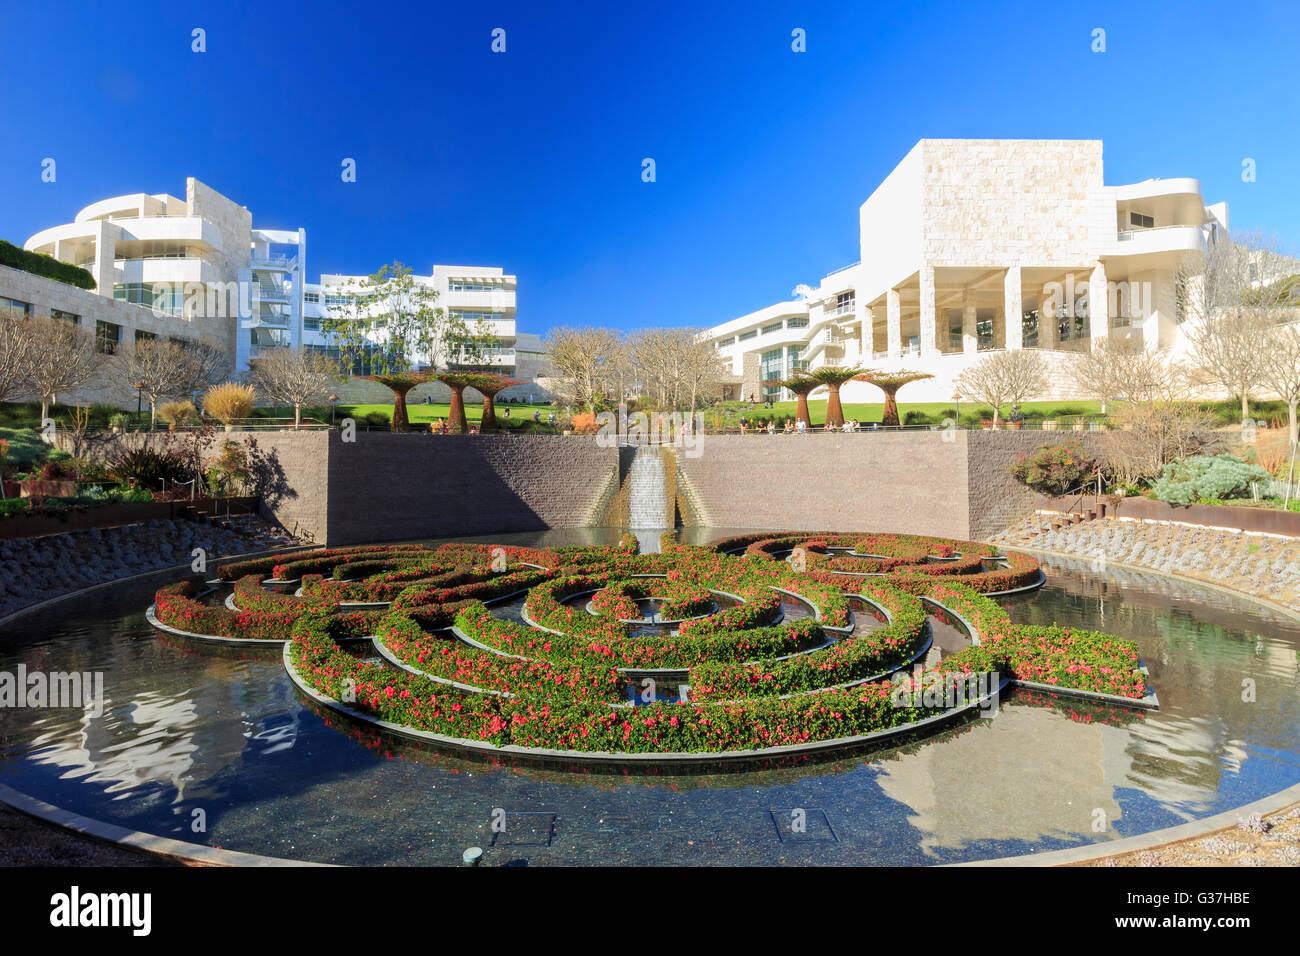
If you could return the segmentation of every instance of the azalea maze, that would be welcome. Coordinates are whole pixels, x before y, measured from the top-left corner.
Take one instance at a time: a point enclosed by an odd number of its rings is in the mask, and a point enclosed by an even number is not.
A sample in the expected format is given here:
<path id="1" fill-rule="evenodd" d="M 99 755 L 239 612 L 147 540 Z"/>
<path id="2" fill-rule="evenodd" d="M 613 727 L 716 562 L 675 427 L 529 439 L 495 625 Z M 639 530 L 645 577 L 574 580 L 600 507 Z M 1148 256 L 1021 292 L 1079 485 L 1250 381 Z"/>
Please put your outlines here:
<path id="1" fill-rule="evenodd" d="M 222 565 L 215 581 L 184 580 L 159 589 L 148 618 L 160 631 L 212 643 L 279 644 L 285 667 L 298 687 L 327 707 L 437 747 L 595 761 L 729 759 L 847 747 L 921 731 L 986 707 L 1010 683 L 1135 711 L 1155 705 L 1134 643 L 1104 634 L 1053 626 L 1019 626 L 988 596 L 1041 584 L 1039 564 L 1027 555 L 997 555 L 989 545 L 916 536 L 801 532 L 728 538 L 703 547 L 678 545 L 666 534 L 660 554 L 640 554 L 631 534 L 615 547 L 526 548 L 460 543 L 433 548 L 407 545 L 320 549 Z M 968 641 L 940 657 L 933 647 L 932 615 L 957 624 Z"/>

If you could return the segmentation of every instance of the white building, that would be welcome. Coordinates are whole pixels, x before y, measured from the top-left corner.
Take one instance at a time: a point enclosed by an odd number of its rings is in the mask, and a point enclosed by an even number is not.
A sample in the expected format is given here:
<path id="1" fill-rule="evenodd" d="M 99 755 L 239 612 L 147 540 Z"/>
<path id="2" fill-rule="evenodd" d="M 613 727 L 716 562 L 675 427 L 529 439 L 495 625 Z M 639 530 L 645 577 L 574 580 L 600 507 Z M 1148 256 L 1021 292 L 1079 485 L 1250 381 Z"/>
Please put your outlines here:
<path id="1" fill-rule="evenodd" d="M 182 340 L 202 341 L 225 350 L 238 374 L 245 372 L 259 349 L 297 345 L 337 351 L 320 325 L 364 277 L 323 275 L 317 283 L 306 282 L 306 230 L 255 229 L 250 211 L 190 176 L 184 200 L 167 194 L 131 194 L 98 201 L 78 212 L 72 222 L 45 229 L 29 238 L 23 247 L 87 269 L 95 279 L 97 295 L 120 303 L 100 316 L 78 299 L 76 318 L 93 325 L 108 350 L 130 347 L 135 338 L 164 334 Z M 430 275 L 416 280 L 439 293 L 434 305 L 464 320 L 471 330 L 486 328 L 497 340 L 485 363 L 515 378 L 543 374 L 539 339 L 526 337 L 531 347 L 521 357 L 516 322 L 517 278 L 498 267 L 434 266 Z M 50 303 L 65 298 L 57 283 L 8 271 L 0 276 L 13 285 L 10 308 L 28 314 L 51 310 L 67 313 L 67 305 L 45 303 L 31 289 L 50 287 Z M 428 364 L 434 357 L 417 355 L 414 360 Z M 445 356 L 454 367 L 464 356 Z M 375 348 L 382 348 L 383 334 L 375 336 Z"/>
<path id="2" fill-rule="evenodd" d="M 1228 231 L 1227 204 L 1205 205 L 1197 179 L 1177 178 L 1107 186 L 1103 179 L 1101 140 L 920 140 L 859 209 L 860 261 L 824 276 L 815 287 L 799 286 L 792 301 L 778 303 L 710 328 L 707 334 L 731 363 L 730 398 L 790 397 L 764 383 L 802 368 L 832 365 L 916 370 L 936 376 L 907 386 L 905 401 L 947 401 L 953 395 L 953 380 L 988 350 L 1034 348 L 1063 373 L 1073 357 L 1099 339 L 1139 337 L 1147 349 L 1184 348 L 1175 276 L 1182 259 Z M 880 391 L 864 383 L 850 382 L 842 390 L 845 401 L 879 402 Z M 1055 374 L 1050 398 L 1074 398 L 1070 374 Z"/>

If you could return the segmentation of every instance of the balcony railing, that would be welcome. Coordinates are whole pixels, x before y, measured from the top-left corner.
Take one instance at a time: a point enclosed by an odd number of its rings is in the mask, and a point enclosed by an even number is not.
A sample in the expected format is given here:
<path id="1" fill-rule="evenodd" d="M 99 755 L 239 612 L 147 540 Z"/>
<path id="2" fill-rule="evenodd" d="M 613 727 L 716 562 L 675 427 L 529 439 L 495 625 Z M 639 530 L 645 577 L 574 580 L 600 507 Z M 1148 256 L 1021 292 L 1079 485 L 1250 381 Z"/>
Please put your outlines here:
<path id="1" fill-rule="evenodd" d="M 855 303 L 851 301 L 850 302 L 840 305 L 828 310 L 824 313 L 826 317 L 833 317 L 842 315 L 855 314 Z"/>
<path id="2" fill-rule="evenodd" d="M 1135 236 L 1143 234 L 1178 229 L 1182 230 L 1191 229 L 1201 229 L 1201 224 L 1189 223 L 1187 224 L 1178 224 L 1149 227 L 1143 227 L 1125 230 L 1120 230 L 1117 235 L 1119 241 L 1131 241 Z"/>
<path id="3" fill-rule="evenodd" d="M 261 256 L 253 255 L 250 260 L 250 266 L 255 269 L 262 268 L 280 271 L 293 271 L 297 264 L 297 256 Z"/>

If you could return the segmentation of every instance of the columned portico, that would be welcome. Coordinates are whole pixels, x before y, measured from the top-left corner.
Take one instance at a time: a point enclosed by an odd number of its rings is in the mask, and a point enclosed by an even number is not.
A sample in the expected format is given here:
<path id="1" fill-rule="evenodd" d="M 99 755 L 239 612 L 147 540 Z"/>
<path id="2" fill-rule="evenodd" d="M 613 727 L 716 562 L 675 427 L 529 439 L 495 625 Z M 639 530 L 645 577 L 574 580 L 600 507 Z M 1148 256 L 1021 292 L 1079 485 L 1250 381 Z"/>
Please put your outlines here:
<path id="1" fill-rule="evenodd" d="M 1010 350 L 1017 350 L 1023 347 L 1023 302 L 1021 269 L 1019 265 L 1009 267 L 1006 271 L 1004 282 L 1004 303 L 1005 347 Z"/>
<path id="2" fill-rule="evenodd" d="M 901 359 L 902 350 L 901 341 L 901 297 L 898 288 L 889 288 L 886 294 L 887 304 L 887 344 L 889 361 L 897 361 Z"/>

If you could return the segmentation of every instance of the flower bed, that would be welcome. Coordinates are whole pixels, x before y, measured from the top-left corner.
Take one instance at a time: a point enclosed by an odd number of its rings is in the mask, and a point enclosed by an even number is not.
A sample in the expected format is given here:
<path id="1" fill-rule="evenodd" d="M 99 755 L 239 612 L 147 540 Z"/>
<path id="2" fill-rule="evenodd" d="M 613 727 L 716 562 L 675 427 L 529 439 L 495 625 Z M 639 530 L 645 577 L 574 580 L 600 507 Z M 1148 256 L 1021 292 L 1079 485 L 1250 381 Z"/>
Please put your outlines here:
<path id="1" fill-rule="evenodd" d="M 657 554 L 643 555 L 628 546 L 543 549 L 473 544 L 332 549 L 223 566 L 241 611 L 207 605 L 187 580 L 157 591 L 158 621 L 189 632 L 261 640 L 291 640 L 289 658 L 300 680 L 368 715 L 415 730 L 495 745 L 607 753 L 724 753 L 849 738 L 914 723 L 943 705 L 893 700 L 890 675 L 911 664 L 926 647 L 925 597 L 951 609 L 971 625 L 980 643 L 942 659 L 943 674 L 995 672 L 1023 681 L 1138 700 L 1147 692 L 1133 642 L 1069 628 L 1016 626 L 984 591 L 1005 590 L 1038 579 L 1038 563 L 1027 555 L 1010 555 L 1007 569 L 983 570 L 990 546 L 914 536 L 791 532 L 729 539 L 745 556 L 722 554 L 723 542 L 706 548 L 669 543 Z M 872 577 L 834 574 L 837 548 L 855 548 L 885 570 Z M 415 673 L 343 652 L 338 640 L 372 635 L 385 653 Z M 853 634 L 849 593 L 860 594 L 884 611 L 884 625 Z M 526 625 L 496 616 L 482 601 L 525 590 Z M 685 618 L 675 630 L 642 626 L 638 600 L 664 598 L 661 619 Z M 303 577 L 301 597 L 265 589 L 260 582 L 265 574 Z M 666 671 L 665 689 L 648 704 L 637 695 L 643 672 Z M 783 592 L 813 606 L 815 618 L 781 619 Z M 339 606 L 343 600 L 392 601 L 386 610 L 351 610 Z M 808 565 L 772 559 L 799 546 Z M 716 607 L 716 594 L 739 598 L 735 606 Z"/>

